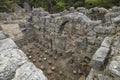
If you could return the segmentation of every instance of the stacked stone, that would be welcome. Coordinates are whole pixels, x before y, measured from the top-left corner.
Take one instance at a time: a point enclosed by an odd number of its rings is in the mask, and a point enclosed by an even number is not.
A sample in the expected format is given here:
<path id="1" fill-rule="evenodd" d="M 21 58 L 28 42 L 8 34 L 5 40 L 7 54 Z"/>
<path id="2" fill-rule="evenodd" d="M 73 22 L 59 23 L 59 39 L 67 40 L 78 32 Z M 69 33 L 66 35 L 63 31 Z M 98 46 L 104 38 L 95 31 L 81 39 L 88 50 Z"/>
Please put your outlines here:
<path id="1" fill-rule="evenodd" d="M 93 8 L 92 8 L 87 11 L 87 15 L 93 20 L 104 20 L 104 15 L 109 12 L 108 11 L 108 10 L 104 8 L 100 7 L 102 8 L 95 7 Z"/>
<path id="2" fill-rule="evenodd" d="M 94 55 L 93 56 L 92 61 L 91 59 L 91 64 L 92 68 L 86 80 L 92 80 L 96 78 L 99 80 L 119 80 L 120 78 L 120 70 L 119 72 L 120 66 L 120 49 L 119 51 L 120 44 L 119 29 L 116 34 L 111 37 L 111 39 L 107 37 L 104 39 L 102 43 L 100 48 L 98 48 L 98 49 Z M 112 21 L 114 24 L 115 27 L 116 25 L 116 30 L 119 26 L 119 20 L 120 22 L 119 16 L 115 18 L 114 17 Z M 104 50 L 99 49 L 104 46 L 104 47 L 108 47 Z"/>
<path id="3" fill-rule="evenodd" d="M 119 16 L 115 18 L 114 17 L 113 22 L 114 22 L 117 29 L 118 29 L 117 33 L 113 42 L 112 51 L 111 52 L 112 58 L 108 67 L 108 69 L 113 77 L 116 79 L 114 80 L 119 80 L 120 78 L 120 48 L 119 50 L 120 44 L 120 36 L 119 31 L 120 33 L 119 29 L 120 25 L 119 21 L 120 23 L 120 16 Z"/>
<path id="4" fill-rule="evenodd" d="M 87 12 L 86 8 L 82 7 L 77 7 L 76 11 L 81 12 L 79 13 L 87 14 Z"/>
<path id="5" fill-rule="evenodd" d="M 47 80 L 47 78 L 46 78 L 41 70 L 36 68 L 32 63 L 28 61 L 28 59 L 24 53 L 24 51 L 23 53 L 20 49 L 19 50 L 17 46 L 12 39 L 8 38 L 6 38 L 6 37 L 2 31 L 0 31 L 0 80 Z"/>
<path id="6" fill-rule="evenodd" d="M 99 80 L 119 80 L 120 78 L 120 70 L 119 72 L 120 66 L 120 54 L 119 50 L 120 44 L 120 38 L 119 36 L 115 36 L 114 40 L 112 40 L 113 45 L 112 43 L 110 50 L 109 48 L 110 51 L 108 53 L 108 49 L 104 50 L 100 50 L 100 48 L 97 50 L 93 57 L 91 61 L 91 64 L 92 68 L 86 80 L 92 80 L 96 78 Z M 104 40 L 101 45 L 102 47 L 102 44 L 107 45 L 105 46 L 109 46 L 109 43 L 111 42 L 107 41 L 107 44 L 105 40 L 106 38 Z M 109 59 L 108 61 L 110 62 L 105 61 L 105 60 L 109 58 Z M 103 53 L 102 55 L 100 54 Z"/>
<path id="7" fill-rule="evenodd" d="M 37 29 L 36 32 L 38 35 L 38 39 L 40 43 L 44 46 L 45 46 L 45 49 L 48 49 L 48 46 L 50 50 L 57 50 L 58 53 L 63 53 L 65 55 L 64 53 L 68 51 L 66 50 L 71 50 L 75 53 L 77 53 L 72 57 L 76 56 L 77 58 L 79 57 L 75 55 L 77 55 L 81 56 L 81 54 L 84 55 L 88 55 L 90 52 L 87 54 L 84 54 L 87 47 L 88 46 L 92 46 L 87 49 L 87 51 L 91 50 L 93 47 L 93 45 L 99 43 L 99 41 L 96 37 L 97 30 L 96 33 L 94 29 L 94 28 L 100 26 L 98 25 L 102 22 L 98 21 L 92 21 L 86 16 L 82 13 L 76 12 L 72 12 L 72 9 L 71 12 L 68 13 L 61 16 L 60 14 L 49 14 L 52 15 L 48 17 L 48 15 L 44 16 L 34 15 L 34 18 L 32 20 L 34 27 Z M 87 34 L 87 37 L 84 36 Z M 102 39 L 104 38 L 103 36 Z"/>
<path id="8" fill-rule="evenodd" d="M 5 12 L 4 13 L 0 13 L 0 19 L 3 20 L 8 21 L 6 22 L 11 22 L 12 18 L 11 15 Z"/>
<path id="9" fill-rule="evenodd" d="M 32 20 L 33 24 L 33 26 L 37 29 L 36 32 L 38 35 L 38 39 L 41 44 L 42 45 L 43 45 L 45 49 L 49 47 L 49 49 L 53 50 L 57 50 L 57 53 L 62 53 L 64 57 L 65 55 L 65 53 L 70 51 L 74 53 L 73 56 L 72 54 L 74 60 L 78 60 L 82 59 L 82 56 L 84 59 L 84 56 L 92 57 L 92 56 L 95 51 L 95 54 L 92 59 L 91 64 L 92 68 L 90 75 L 94 73 L 98 76 L 100 80 L 102 80 L 102 78 L 101 77 L 110 79 L 111 77 L 102 73 L 100 74 L 97 73 L 96 70 L 99 71 L 102 69 L 105 69 L 106 61 L 110 53 L 112 40 L 111 37 L 105 37 L 108 36 L 112 36 L 119 32 L 119 27 L 118 25 L 120 20 L 119 17 L 119 8 L 114 14 L 112 11 L 104 9 L 105 8 L 93 8 L 89 10 L 86 10 L 82 8 L 77 9 L 75 10 L 72 6 L 69 11 L 66 11 L 66 10 L 60 13 L 44 15 L 43 16 L 39 15 L 39 12 L 35 14 Z M 95 12 L 94 11 L 102 14 L 102 15 L 106 20 L 106 22 L 102 24 L 101 21 L 103 19 L 96 18 L 97 20 L 101 20 L 99 21 L 94 21 L 85 15 L 84 11 L 88 11 L 87 14 L 91 14 Z M 106 25 L 110 20 L 110 24 Z M 101 44 L 100 48 L 97 47 Z M 99 17 L 101 16 L 97 15 L 95 15 Z M 87 80 L 92 80 L 88 78 Z M 82 13 L 80 13 L 81 11 Z M 117 25 L 117 29 L 116 27 Z M 115 73 L 114 71 L 113 73 Z M 82 11 L 83 9 L 83 12 Z M 98 51 L 97 49 L 98 48 Z"/>

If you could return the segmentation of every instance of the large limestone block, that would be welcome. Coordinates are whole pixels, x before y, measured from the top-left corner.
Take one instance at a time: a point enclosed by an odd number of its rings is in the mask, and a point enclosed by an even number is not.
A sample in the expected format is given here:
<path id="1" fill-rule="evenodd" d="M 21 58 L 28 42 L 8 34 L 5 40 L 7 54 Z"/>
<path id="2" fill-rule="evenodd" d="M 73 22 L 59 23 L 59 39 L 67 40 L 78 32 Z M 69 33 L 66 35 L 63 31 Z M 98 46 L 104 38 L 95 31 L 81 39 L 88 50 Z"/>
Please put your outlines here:
<path id="1" fill-rule="evenodd" d="M 26 62 L 28 63 L 23 64 L 21 67 L 16 70 L 16 72 L 15 77 L 11 80 L 47 80 L 47 78 L 46 78 L 41 70 L 36 68 L 31 62 Z"/>
<path id="2" fill-rule="evenodd" d="M 0 53 L 0 80 L 11 80 L 13 77 L 15 73 L 16 69 L 28 60 L 24 53 L 20 50 L 18 49 L 10 49 L 2 51 Z"/>
<path id="3" fill-rule="evenodd" d="M 1 40 L 0 41 L 0 51 L 3 50 L 9 49 L 12 48 L 17 48 L 17 46 L 12 39 L 8 38 Z"/>
<path id="4" fill-rule="evenodd" d="M 95 69 L 99 70 L 104 68 L 105 66 L 105 62 L 108 54 L 110 50 L 109 48 L 105 47 L 100 47 L 95 53 L 92 58 L 90 65 L 91 65 L 93 69 Z"/>
<path id="5" fill-rule="evenodd" d="M 3 39 L 7 38 L 6 37 L 3 32 L 4 31 L 0 31 L 0 40 Z"/>
<path id="6" fill-rule="evenodd" d="M 18 40 L 22 38 L 23 37 L 23 33 L 22 33 L 21 29 L 20 29 L 18 24 L 2 24 L 1 27 L 5 34 L 10 35 L 8 36 L 14 40 Z"/>

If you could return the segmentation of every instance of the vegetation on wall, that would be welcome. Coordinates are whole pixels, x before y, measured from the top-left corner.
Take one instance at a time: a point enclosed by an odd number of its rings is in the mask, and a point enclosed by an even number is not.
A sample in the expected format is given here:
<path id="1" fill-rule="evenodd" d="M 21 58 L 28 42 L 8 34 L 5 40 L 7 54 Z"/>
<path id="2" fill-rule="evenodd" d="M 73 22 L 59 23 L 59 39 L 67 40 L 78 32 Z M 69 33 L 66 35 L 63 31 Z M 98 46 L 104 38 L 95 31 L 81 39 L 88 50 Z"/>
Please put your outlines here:
<path id="1" fill-rule="evenodd" d="M 57 12 L 63 11 L 64 9 L 68 9 L 69 7 L 74 6 L 75 8 L 78 7 L 84 7 L 89 8 L 97 6 L 100 7 L 111 8 L 113 6 L 120 6 L 120 0 L 0 0 L 0 10 L 3 8 L 11 9 L 12 8 L 12 4 L 15 3 L 19 4 L 22 8 L 23 7 L 23 3 L 26 2 L 28 2 L 31 6 L 38 7 L 42 7 L 46 10 L 47 10 L 52 13 Z"/>

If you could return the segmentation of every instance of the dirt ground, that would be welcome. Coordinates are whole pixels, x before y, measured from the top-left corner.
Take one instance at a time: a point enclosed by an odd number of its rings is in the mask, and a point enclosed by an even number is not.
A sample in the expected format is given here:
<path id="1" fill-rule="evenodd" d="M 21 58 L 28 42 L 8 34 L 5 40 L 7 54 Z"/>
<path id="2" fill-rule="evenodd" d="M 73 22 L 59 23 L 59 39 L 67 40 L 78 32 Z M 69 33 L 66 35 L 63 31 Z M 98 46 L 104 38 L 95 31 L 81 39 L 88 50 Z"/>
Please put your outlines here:
<path id="1" fill-rule="evenodd" d="M 18 41 L 17 44 L 24 52 L 28 57 L 30 61 L 34 63 L 38 68 L 42 69 L 44 73 L 48 78 L 48 80 L 85 80 L 85 76 L 86 78 L 90 70 L 89 64 L 90 60 L 89 58 L 85 57 L 83 61 L 74 61 L 72 57 L 72 53 L 70 53 L 64 57 L 63 56 L 63 55 L 59 53 L 59 54 L 54 51 L 47 49 L 42 45 L 35 40 L 30 40 L 30 38 L 27 42 L 27 38 L 21 42 Z M 31 30 L 27 30 L 25 33 L 25 34 L 29 34 L 29 36 L 33 34 L 33 32 L 31 32 L 32 28 Z"/>

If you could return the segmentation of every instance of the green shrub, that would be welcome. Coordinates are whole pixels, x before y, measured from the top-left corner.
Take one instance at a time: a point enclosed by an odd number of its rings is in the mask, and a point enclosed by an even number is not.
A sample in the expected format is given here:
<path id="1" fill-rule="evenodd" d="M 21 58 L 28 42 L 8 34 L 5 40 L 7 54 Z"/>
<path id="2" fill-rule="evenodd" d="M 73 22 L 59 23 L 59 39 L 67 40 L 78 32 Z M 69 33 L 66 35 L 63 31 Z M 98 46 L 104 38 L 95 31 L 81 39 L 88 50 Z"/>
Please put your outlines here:
<path id="1" fill-rule="evenodd" d="M 64 2 L 60 1 L 58 3 L 57 1 L 56 7 L 58 11 L 59 12 L 60 11 L 64 11 L 62 10 L 66 9 L 66 4 Z"/>
<path id="2" fill-rule="evenodd" d="M 76 8 L 80 6 L 84 6 L 84 2 L 76 1 L 78 2 L 76 2 L 72 5 Z"/>

